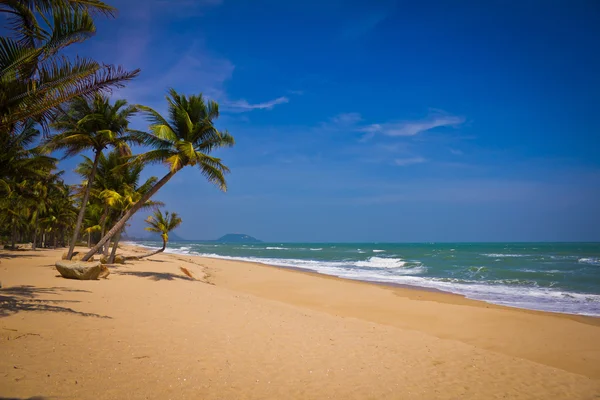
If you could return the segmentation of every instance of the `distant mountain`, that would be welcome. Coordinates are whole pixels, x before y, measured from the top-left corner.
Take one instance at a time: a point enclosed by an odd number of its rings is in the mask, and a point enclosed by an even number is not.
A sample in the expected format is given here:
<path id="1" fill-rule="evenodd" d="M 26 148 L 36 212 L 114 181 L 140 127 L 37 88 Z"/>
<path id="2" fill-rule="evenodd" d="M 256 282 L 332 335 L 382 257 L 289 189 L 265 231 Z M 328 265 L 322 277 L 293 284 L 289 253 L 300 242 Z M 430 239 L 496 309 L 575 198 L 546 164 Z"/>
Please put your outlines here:
<path id="1" fill-rule="evenodd" d="M 215 242 L 232 243 L 256 243 L 263 242 L 251 236 L 244 234 L 226 234 L 215 241 Z"/>

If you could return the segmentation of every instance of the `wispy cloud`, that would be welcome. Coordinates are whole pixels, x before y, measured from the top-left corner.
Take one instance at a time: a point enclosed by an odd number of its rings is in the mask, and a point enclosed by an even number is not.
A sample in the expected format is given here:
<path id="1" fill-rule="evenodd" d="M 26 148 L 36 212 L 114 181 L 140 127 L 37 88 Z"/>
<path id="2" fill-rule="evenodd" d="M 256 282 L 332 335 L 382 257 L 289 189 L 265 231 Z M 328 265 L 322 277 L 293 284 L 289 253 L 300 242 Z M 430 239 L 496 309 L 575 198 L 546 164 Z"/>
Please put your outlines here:
<path id="1" fill-rule="evenodd" d="M 397 122 L 388 122 L 368 124 L 363 123 L 364 119 L 360 113 L 352 112 L 338 114 L 332 117 L 327 121 L 320 124 L 319 128 L 326 128 L 330 130 L 345 130 L 351 132 L 360 132 L 365 133 L 359 141 L 363 142 L 367 141 L 376 135 L 381 134 L 392 137 L 410 137 L 415 136 L 438 127 L 451 126 L 456 127 L 465 122 L 465 118 L 438 112 L 422 120 L 418 120 Z M 454 152 L 458 150 L 450 150 Z"/>
<path id="2" fill-rule="evenodd" d="M 193 43 L 188 50 L 179 56 L 178 60 L 165 71 L 157 77 L 156 74 L 145 75 L 143 72 L 140 77 L 116 93 L 118 96 L 127 98 L 133 103 L 140 103 L 155 106 L 164 103 L 164 96 L 168 88 L 172 87 L 181 92 L 187 94 L 202 93 L 208 97 L 220 101 L 226 99 L 225 82 L 231 79 L 235 66 L 230 60 L 218 56 L 211 53 L 200 43 Z"/>
<path id="3" fill-rule="evenodd" d="M 415 121 L 392 122 L 371 124 L 360 128 L 361 131 L 369 135 L 380 134 L 395 137 L 403 137 L 414 136 L 438 127 L 449 126 L 457 126 L 464 123 L 465 119 L 463 117 L 448 115 L 435 115 L 423 120 Z"/>
<path id="4" fill-rule="evenodd" d="M 209 98 L 220 103 L 222 111 L 233 113 L 242 113 L 257 110 L 270 110 L 278 105 L 288 103 L 290 99 L 284 96 L 268 101 L 257 103 L 251 103 L 244 99 L 232 100 L 227 93 L 225 84 L 233 78 L 235 66 L 230 60 L 214 54 L 207 50 L 202 43 L 198 42 L 191 45 L 167 71 L 163 72 L 159 78 L 142 76 L 117 93 L 119 97 L 126 97 L 135 103 L 141 103 L 153 106 L 164 103 L 163 99 L 167 89 L 171 87 L 186 94 L 202 93 Z"/>
<path id="5" fill-rule="evenodd" d="M 462 150 L 450 148 L 449 150 L 451 154 L 460 156 L 464 154 Z"/>
<path id="6" fill-rule="evenodd" d="M 265 102 L 252 104 L 247 101 L 243 99 L 234 101 L 226 101 L 223 105 L 225 109 L 236 112 L 245 112 L 259 109 L 264 110 L 264 109 L 269 110 L 273 109 L 277 105 L 282 104 L 289 103 L 289 98 L 285 97 L 281 97 Z"/>
<path id="7" fill-rule="evenodd" d="M 421 157 L 412 157 L 408 158 L 398 158 L 394 159 L 394 165 L 399 166 L 406 166 L 423 163 L 427 161 L 425 158 Z"/>

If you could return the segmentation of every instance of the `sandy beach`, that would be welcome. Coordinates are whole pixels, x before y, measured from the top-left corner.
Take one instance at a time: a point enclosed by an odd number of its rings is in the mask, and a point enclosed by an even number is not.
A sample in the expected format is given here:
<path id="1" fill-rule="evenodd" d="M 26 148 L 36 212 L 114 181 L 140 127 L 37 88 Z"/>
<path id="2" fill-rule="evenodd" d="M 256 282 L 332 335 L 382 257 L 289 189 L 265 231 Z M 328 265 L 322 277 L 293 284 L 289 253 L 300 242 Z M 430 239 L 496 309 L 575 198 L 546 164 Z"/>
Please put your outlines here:
<path id="1" fill-rule="evenodd" d="M 65 249 L 12 252 L 0 250 L 0 399 L 377 399 L 600 399 L 600 319 L 595 318 L 522 310 L 487 304 L 450 294 L 345 280 L 317 274 L 242 262 L 167 254 L 112 267 L 109 278 L 91 282 L 59 278 L 54 264 Z M 130 255 L 140 250 L 128 245 L 124 252 Z"/>

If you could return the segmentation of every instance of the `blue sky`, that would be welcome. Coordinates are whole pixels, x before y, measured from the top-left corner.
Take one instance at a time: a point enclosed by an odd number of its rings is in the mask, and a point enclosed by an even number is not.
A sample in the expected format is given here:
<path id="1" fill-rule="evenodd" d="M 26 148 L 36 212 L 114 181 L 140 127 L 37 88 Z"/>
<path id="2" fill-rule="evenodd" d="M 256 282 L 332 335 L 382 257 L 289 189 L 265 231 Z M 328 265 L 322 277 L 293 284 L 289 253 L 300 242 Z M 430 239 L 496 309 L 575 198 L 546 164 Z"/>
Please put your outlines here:
<path id="1" fill-rule="evenodd" d="M 202 93 L 219 102 L 223 111 L 217 125 L 235 135 L 237 146 L 218 153 L 231 169 L 228 193 L 224 194 L 205 182 L 197 171 L 189 168 L 179 173 L 157 196 L 169 209 L 180 213 L 185 221 L 177 233 L 186 238 L 215 238 L 226 233 L 246 233 L 267 241 L 600 241 L 600 36 L 600 3 L 593 1 L 434 1 L 412 2 L 376 1 L 305 1 L 152 0 L 144 1 L 109 1 L 121 10 L 118 19 L 99 21 L 97 37 L 76 48 L 78 53 L 109 63 L 142 68 L 142 76 L 114 95 L 164 111 L 164 95 L 169 86 L 188 94 Z M 142 235 L 142 214 L 132 224 L 129 234 Z M 155 165 L 146 172 L 161 177 L 166 169 Z M 63 163 L 65 170 L 73 169 L 74 159 Z M 146 123 L 136 119 L 135 126 L 143 129 Z"/>

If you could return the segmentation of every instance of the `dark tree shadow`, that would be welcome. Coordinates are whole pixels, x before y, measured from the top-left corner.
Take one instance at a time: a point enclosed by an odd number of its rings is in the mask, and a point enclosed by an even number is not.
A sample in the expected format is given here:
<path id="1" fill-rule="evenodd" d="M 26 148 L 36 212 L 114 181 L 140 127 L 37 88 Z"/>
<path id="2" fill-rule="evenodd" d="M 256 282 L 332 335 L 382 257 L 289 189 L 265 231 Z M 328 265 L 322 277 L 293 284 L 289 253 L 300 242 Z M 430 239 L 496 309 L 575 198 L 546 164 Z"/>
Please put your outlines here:
<path id="1" fill-rule="evenodd" d="M 63 306 L 58 304 L 73 303 L 80 302 L 76 300 L 67 300 L 37 299 L 41 295 L 58 294 L 61 292 L 90 292 L 85 290 L 61 287 L 41 288 L 27 285 L 19 286 L 0 289 L 0 317 L 6 317 L 21 312 L 28 311 L 49 312 L 68 313 L 81 316 L 103 318 L 112 318 L 108 316 L 91 313 L 80 312 L 68 307 Z"/>
<path id="2" fill-rule="evenodd" d="M 115 274 L 124 275 L 128 275 L 140 277 L 149 278 L 155 281 L 168 280 L 166 281 L 181 280 L 194 281 L 194 279 L 184 275 L 180 275 L 172 273 L 147 272 L 137 271 L 126 271 L 128 272 L 122 271 L 124 272 L 115 272 Z"/>
<path id="3" fill-rule="evenodd" d="M 26 251 L 33 251 L 29 249 L 30 250 L 5 250 L 1 252 L 0 253 L 0 259 L 9 259 L 20 258 L 24 259 L 38 257 L 42 257 L 48 255 L 46 254 L 22 254 Z M 0 400 L 2 399 L 1 397 Z"/>
<path id="4" fill-rule="evenodd" d="M 52 399 L 50 397 L 38 396 L 34 396 L 32 397 L 27 398 L 5 397 L 0 397 L 0 400 L 48 400 Z"/>

